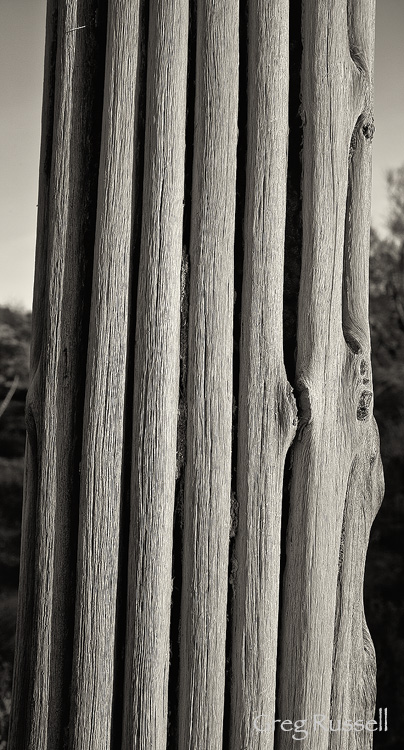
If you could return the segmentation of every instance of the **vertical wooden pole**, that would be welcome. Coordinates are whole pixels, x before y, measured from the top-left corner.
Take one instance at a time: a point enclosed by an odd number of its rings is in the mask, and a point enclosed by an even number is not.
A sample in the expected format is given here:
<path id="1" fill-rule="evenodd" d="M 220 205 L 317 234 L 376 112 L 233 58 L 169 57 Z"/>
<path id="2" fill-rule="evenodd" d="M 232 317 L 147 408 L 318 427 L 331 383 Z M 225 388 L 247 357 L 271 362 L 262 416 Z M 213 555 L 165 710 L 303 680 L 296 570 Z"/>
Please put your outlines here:
<path id="1" fill-rule="evenodd" d="M 137 304 L 134 393 L 133 463 L 132 474 L 125 693 L 123 745 L 128 748 L 146 748 L 162 750 L 166 747 L 167 729 L 167 705 L 172 568 L 173 522 L 176 472 L 176 451 L 179 386 L 180 311 L 180 286 L 182 251 L 188 22 L 188 3 L 183 0 L 154 0 L 150 5 L 147 83 L 145 170 L 143 188 L 143 223 Z"/>
<path id="2" fill-rule="evenodd" d="M 190 317 L 189 321 L 187 458 L 184 509 L 184 539 L 180 658 L 179 749 L 215 750 L 221 747 L 223 730 L 228 549 L 230 522 L 231 441 L 232 427 L 232 371 L 233 273 L 238 84 L 238 3 L 233 0 L 203 0 L 198 4 L 195 121 L 190 258 Z"/>
<path id="3" fill-rule="evenodd" d="M 69 687 L 74 610 L 75 528 L 77 513 L 77 494 L 85 372 L 81 366 L 86 350 L 86 284 L 91 278 L 91 256 L 82 251 L 86 244 L 92 241 L 99 145 L 96 118 L 96 98 L 101 71 L 98 66 L 99 47 L 96 31 L 89 23 L 94 11 L 93 2 L 72 0 L 48 6 L 38 217 L 37 253 L 35 278 L 30 382 L 26 407 L 27 430 L 28 434 L 17 645 L 13 687 L 14 694 L 9 741 L 9 748 L 53 748 L 60 745 L 68 719 Z M 89 24 L 85 37 L 69 31 L 79 24 L 77 18 Z"/>
<path id="4" fill-rule="evenodd" d="M 260 734 L 253 725 L 256 717 L 264 715 L 266 722 L 275 718 L 275 706 L 279 586 L 280 535 L 284 465 L 287 451 L 293 439 L 297 423 L 297 413 L 291 387 L 287 381 L 283 360 L 283 293 L 288 121 L 288 70 L 289 44 L 288 25 L 289 3 L 282 0 L 270 3 L 255 0 L 249 4 L 248 33 L 248 138 L 243 280 L 241 352 L 238 432 L 237 497 L 239 515 L 234 557 L 237 566 L 234 586 L 231 721 L 231 748 L 273 748 L 273 732 Z"/>
<path id="5" fill-rule="evenodd" d="M 114 645 L 121 489 L 125 383 L 126 375 L 128 301 L 132 221 L 135 208 L 133 190 L 133 168 L 136 139 L 139 33 L 139 1 L 113 0 L 109 3 L 107 39 L 103 124 L 98 192 L 98 202 L 84 416 L 80 498 L 75 629 L 71 702 L 70 749 L 76 750 L 94 747 L 100 750 L 110 748 L 111 717 L 114 665 Z"/>
<path id="6" fill-rule="evenodd" d="M 354 178 L 370 193 L 370 175 L 367 167 L 370 129 L 369 92 L 371 85 L 369 51 L 354 30 L 362 25 L 358 17 L 354 29 L 344 1 L 306 0 L 303 15 L 302 105 L 304 128 L 303 153 L 303 251 L 299 303 L 297 370 L 300 412 L 300 427 L 294 449 L 281 639 L 282 645 L 279 705 L 281 716 L 312 719 L 321 714 L 328 728 L 330 718 L 343 719 L 347 708 L 350 719 L 373 719 L 372 695 L 364 702 L 358 698 L 364 683 L 369 696 L 368 639 L 362 635 L 362 593 L 364 560 L 369 526 L 380 501 L 380 481 L 368 473 L 379 471 L 372 422 L 368 324 L 363 301 L 367 293 L 365 269 L 367 261 L 369 229 L 368 201 L 361 205 L 362 190 L 347 178 L 350 158 Z M 354 669 L 354 653 L 362 673 L 360 690 L 353 695 L 346 685 L 346 627 L 349 631 L 350 669 Z M 326 750 L 330 745 L 330 732 L 319 728 L 309 738 L 312 750 Z M 279 741 L 281 749 L 293 747 L 292 735 L 281 731 Z M 373 12 L 373 4 L 367 1 L 360 4 L 364 18 Z M 337 747 L 348 747 L 351 740 L 344 734 Z M 352 158 L 353 144 L 358 137 L 361 144 L 358 153 Z M 347 242 L 352 220 L 353 244 Z M 355 553 L 354 538 L 362 540 Z M 359 481 L 359 465 L 365 474 Z M 357 62 L 366 59 L 367 67 Z"/>
<path id="7" fill-rule="evenodd" d="M 375 6 L 373 0 L 348 3 L 348 28 L 351 55 L 363 82 L 362 110 L 357 120 L 350 143 L 345 231 L 344 273 L 342 303 L 342 314 L 344 337 L 352 352 L 351 356 L 356 362 L 356 410 L 355 457 L 351 465 L 345 502 L 339 561 L 331 704 L 334 721 L 340 716 L 351 716 L 373 720 L 376 697 L 376 660 L 363 609 L 363 580 L 370 529 L 383 497 L 384 485 L 377 426 L 372 415 L 372 378 L 370 356 L 370 337 L 368 312 L 369 268 L 369 241 L 371 181 L 371 144 L 374 130 L 372 110 L 373 98 L 373 70 Z M 335 734 L 330 737 L 330 749 L 349 747 L 348 739 L 339 742 Z M 371 748 L 373 744 L 372 734 L 364 734 L 363 748 Z"/>

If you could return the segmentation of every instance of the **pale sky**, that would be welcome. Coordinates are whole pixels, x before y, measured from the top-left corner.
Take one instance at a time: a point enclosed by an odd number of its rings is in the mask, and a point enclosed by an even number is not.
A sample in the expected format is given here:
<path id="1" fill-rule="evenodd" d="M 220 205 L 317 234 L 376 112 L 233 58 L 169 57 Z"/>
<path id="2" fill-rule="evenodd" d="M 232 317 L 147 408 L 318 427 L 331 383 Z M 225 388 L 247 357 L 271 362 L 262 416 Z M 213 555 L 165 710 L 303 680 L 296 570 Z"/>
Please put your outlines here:
<path id="1" fill-rule="evenodd" d="M 32 299 L 33 271 L 35 243 L 40 127 L 44 47 L 45 15 L 46 0 L 0 0 L 0 215 L 0 304 L 17 303 L 31 309 Z"/>
<path id="2" fill-rule="evenodd" d="M 373 224 L 380 233 L 384 234 L 387 212 L 386 173 L 388 169 L 398 167 L 404 163 L 404 48 L 403 40 L 404 34 L 404 0 L 376 0 L 376 39 L 375 62 L 375 122 L 376 130 L 373 143 L 373 169 L 372 214 Z"/>
<path id="3" fill-rule="evenodd" d="M 0 100 L 1 104 L 0 127 L 0 304 L 12 303 L 31 308 L 35 238 L 44 44 L 46 0 L 0 0 Z M 404 164 L 404 56 L 403 52 L 404 22 L 404 0 L 377 0 L 375 84 L 375 118 L 376 132 L 374 136 L 372 210 L 373 224 L 382 234 L 387 210 L 385 178 L 387 170 Z"/>

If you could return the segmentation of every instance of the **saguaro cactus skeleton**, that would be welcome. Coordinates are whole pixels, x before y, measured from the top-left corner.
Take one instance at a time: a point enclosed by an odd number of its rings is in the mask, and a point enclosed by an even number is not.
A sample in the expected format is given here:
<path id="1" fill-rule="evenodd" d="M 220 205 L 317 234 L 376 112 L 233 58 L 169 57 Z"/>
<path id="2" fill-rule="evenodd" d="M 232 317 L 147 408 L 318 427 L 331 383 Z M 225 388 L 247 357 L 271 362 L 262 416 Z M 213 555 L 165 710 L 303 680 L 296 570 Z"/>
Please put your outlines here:
<path id="1" fill-rule="evenodd" d="M 273 729 L 275 720 L 372 720 L 375 706 L 375 656 L 363 613 L 362 590 L 369 531 L 383 494 L 383 478 L 372 406 L 368 297 L 374 0 L 303 0 L 303 8 L 284 0 L 248 0 L 246 8 L 231 0 L 48 0 L 31 372 L 27 409 L 27 447 L 19 607 L 9 750 L 215 749 L 284 750 L 293 746 L 292 732 Z M 322 729 L 309 734 L 310 750 L 371 748 L 372 733 L 335 733 Z"/>

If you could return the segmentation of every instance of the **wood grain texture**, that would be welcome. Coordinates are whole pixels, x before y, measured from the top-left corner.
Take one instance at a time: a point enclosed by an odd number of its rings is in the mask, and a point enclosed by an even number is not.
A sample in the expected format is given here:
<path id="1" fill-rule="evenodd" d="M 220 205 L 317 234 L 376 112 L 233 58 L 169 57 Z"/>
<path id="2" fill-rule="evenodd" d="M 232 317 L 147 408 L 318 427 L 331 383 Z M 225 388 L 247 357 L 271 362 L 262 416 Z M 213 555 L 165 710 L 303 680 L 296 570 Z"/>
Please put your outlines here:
<path id="1" fill-rule="evenodd" d="M 94 136 L 94 106 L 97 45 L 94 29 L 90 29 L 85 39 L 68 34 L 80 13 L 82 18 L 91 18 L 94 8 L 91 2 L 48 4 L 42 140 L 39 195 L 37 258 L 34 297 L 31 375 L 26 411 L 28 439 L 24 510 L 25 514 L 20 596 L 20 617 L 25 619 L 24 636 L 19 637 L 14 684 L 14 703 L 10 747 L 51 748 L 60 746 L 68 719 L 71 632 L 74 613 L 74 583 L 75 549 L 71 534 L 74 530 L 80 442 L 80 431 L 84 374 L 81 370 L 80 356 L 86 343 L 86 332 L 82 319 L 87 262 L 83 247 L 91 226 L 88 204 L 95 199 L 96 184 L 92 176 L 97 158 L 96 148 L 86 142 L 87 136 Z"/>
<path id="2" fill-rule="evenodd" d="M 52 144 L 53 118 L 53 96 L 48 94 L 54 90 L 53 77 L 56 61 L 57 25 L 57 3 L 49 1 L 47 5 L 46 26 L 45 71 L 43 94 L 41 132 L 35 273 L 30 368 L 30 381 L 26 401 L 26 413 L 27 433 L 24 480 L 24 497 L 22 519 L 18 607 L 12 691 L 12 709 L 10 717 L 8 744 L 14 750 L 27 745 L 29 729 L 31 721 L 30 698 L 33 676 L 31 657 L 35 651 L 32 645 L 32 630 L 34 626 L 35 553 L 36 543 L 36 515 L 38 475 L 38 451 L 42 429 L 41 424 L 42 377 L 40 360 L 43 329 L 46 312 L 47 291 L 46 287 L 50 175 L 49 163 Z"/>
<path id="3" fill-rule="evenodd" d="M 98 7 L 98 0 L 48 0 L 31 375 L 27 404 L 27 447 L 19 612 L 9 747 L 13 750 L 109 750 L 121 745 L 127 750 L 163 750 L 175 742 L 181 750 L 292 750 L 293 732 L 258 732 L 253 720 L 261 716 L 266 727 L 275 718 L 312 720 L 373 719 L 376 659 L 363 612 L 363 575 L 370 528 L 384 491 L 377 428 L 371 413 L 373 397 L 368 316 L 368 268 L 371 170 L 374 0 L 304 0 L 302 90 L 303 155 L 303 247 L 299 298 L 295 400 L 285 372 L 284 352 L 293 337 L 283 319 L 288 127 L 289 52 L 294 65 L 300 54 L 299 34 L 288 36 L 288 0 L 249 0 L 247 73 L 239 83 L 239 0 L 198 0 L 189 25 L 189 0 L 113 0 Z M 237 163 L 239 85 L 248 108 L 237 472 L 238 521 L 232 563 L 231 622 L 227 623 L 232 456 L 234 335 L 234 268 L 236 185 L 243 191 L 244 105 L 240 109 L 239 159 Z M 371 734 L 316 731 L 307 739 L 311 750 L 371 750 Z M 283 594 L 280 598 L 280 536 L 285 458 L 291 443 L 293 461 Z M 289 193 L 293 241 L 299 237 L 299 200 L 295 183 Z M 123 526 L 122 493 L 126 494 L 131 454 L 131 511 L 129 535 Z M 172 574 L 182 578 L 180 632 L 172 604 Z M 127 314 L 138 273 L 136 336 Z M 182 571 L 177 550 L 173 558 L 173 536 L 183 540 Z M 298 182 L 297 155 L 291 154 L 289 177 Z M 181 517 L 173 528 L 176 477 Z M 123 614 L 126 618 L 125 678 L 122 667 Z M 193 160 L 191 213 L 188 218 L 188 184 Z"/>
<path id="4" fill-rule="evenodd" d="M 356 429 L 353 433 L 355 449 L 347 485 L 340 547 L 335 626 L 331 712 L 335 726 L 338 717 L 351 716 L 367 720 L 373 720 L 376 697 L 376 660 L 363 609 L 363 580 L 370 529 L 383 497 L 384 487 L 377 426 L 372 415 L 372 402 L 373 394 L 370 355 L 370 333 L 368 320 L 370 199 L 371 191 L 371 145 L 374 129 L 372 109 L 373 92 L 374 4 L 373 0 L 364 0 L 348 6 L 348 24 L 351 56 L 367 83 L 363 90 L 362 109 L 351 137 L 348 172 L 348 185 L 345 226 L 342 315 L 344 337 L 351 351 L 348 356 L 356 370 L 354 397 L 351 408 L 356 414 Z M 357 744 L 351 736 L 332 734 L 329 749 L 348 750 Z M 360 747 L 371 749 L 372 735 L 366 732 Z"/>
<path id="5" fill-rule="evenodd" d="M 233 0 L 202 0 L 197 7 L 197 55 L 190 264 L 190 309 L 189 332 L 187 461 L 185 482 L 183 576 L 181 616 L 179 723 L 179 749 L 216 750 L 222 746 L 225 672 L 225 649 L 231 465 L 233 269 L 238 88 L 238 4 Z"/>
<path id="6" fill-rule="evenodd" d="M 98 191 L 97 219 L 89 336 L 81 470 L 80 509 L 78 547 L 75 636 L 74 643 L 69 747 L 73 750 L 94 748 L 107 750 L 110 746 L 111 719 L 114 667 L 114 644 L 120 517 L 124 406 L 126 372 L 128 304 L 132 224 L 136 203 L 133 191 L 133 171 L 137 116 L 139 28 L 139 3 L 126 0 L 113 0 L 108 6 L 108 16 L 103 124 Z"/>
<path id="7" fill-rule="evenodd" d="M 363 612 L 363 585 L 366 555 L 371 525 L 380 505 L 384 491 L 383 474 L 380 456 L 378 432 L 375 422 L 372 418 L 364 422 L 358 422 L 357 447 L 348 478 L 343 519 L 338 571 L 331 704 L 331 716 L 335 729 L 342 719 L 370 721 L 374 718 L 376 698 L 376 664 L 374 650 Z M 358 747 L 357 739 L 345 733 L 337 732 L 330 735 L 329 750 L 347 750 Z M 368 749 L 372 748 L 372 734 L 365 732 L 360 740 L 359 747 Z"/>
<path id="8" fill-rule="evenodd" d="M 248 134 L 246 202 L 244 233 L 244 249 L 238 433 L 237 493 L 238 519 L 233 566 L 236 565 L 232 619 L 233 623 L 231 722 L 230 746 L 234 749 L 273 748 L 273 733 L 258 733 L 253 721 L 264 714 L 267 722 L 275 718 L 276 665 L 277 660 L 280 542 L 284 464 L 287 451 L 296 432 L 297 414 L 291 387 L 287 380 L 283 360 L 283 290 L 288 121 L 289 3 L 284 0 L 268 3 L 257 0 L 249 4 Z"/>
<path id="9" fill-rule="evenodd" d="M 372 658 L 367 631 L 363 629 L 362 595 L 364 562 L 370 525 L 381 499 L 380 462 L 371 414 L 370 348 L 366 305 L 370 215 L 364 192 L 370 193 L 369 157 L 362 147 L 369 148 L 368 127 L 358 129 L 357 122 L 368 107 L 372 61 L 366 58 L 371 47 L 363 48 L 361 38 L 355 47 L 356 32 L 348 33 L 346 3 L 306 0 L 304 9 L 303 36 L 302 104 L 304 121 L 303 162 L 303 251 L 299 306 L 297 368 L 300 414 L 300 428 L 294 451 L 282 622 L 279 709 L 281 716 L 300 717 L 326 716 L 325 722 L 347 718 L 368 720 L 373 718 L 374 680 Z M 345 732 L 330 740 L 330 732 L 317 730 L 310 737 L 310 747 L 317 750 L 333 747 L 351 747 L 357 740 Z M 347 688 L 347 659 L 361 686 L 356 692 Z M 281 731 L 279 739 L 280 750 L 294 746 L 291 735 Z M 354 158 L 351 153 L 358 137 L 362 143 Z M 352 58 L 351 49 L 359 49 Z M 364 58 L 368 64 L 357 65 Z"/>
<path id="10" fill-rule="evenodd" d="M 183 0 L 155 0 L 150 6 L 146 117 L 145 170 L 143 188 L 143 223 L 137 304 L 133 425 L 133 457 L 132 472 L 125 694 L 123 746 L 129 748 L 164 750 L 166 746 L 170 623 L 174 502 L 175 496 L 177 428 L 179 392 L 180 301 L 184 181 L 188 17 L 188 3 Z"/>

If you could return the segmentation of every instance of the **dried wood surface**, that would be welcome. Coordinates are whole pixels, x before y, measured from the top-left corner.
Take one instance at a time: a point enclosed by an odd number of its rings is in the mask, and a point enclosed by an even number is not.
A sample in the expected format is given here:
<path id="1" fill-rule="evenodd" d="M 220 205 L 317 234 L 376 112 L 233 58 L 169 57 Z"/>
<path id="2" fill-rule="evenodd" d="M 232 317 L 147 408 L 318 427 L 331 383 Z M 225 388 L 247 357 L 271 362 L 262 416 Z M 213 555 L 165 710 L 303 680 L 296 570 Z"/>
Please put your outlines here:
<path id="1" fill-rule="evenodd" d="M 9 749 L 14 750 L 108 750 L 112 748 L 203 750 L 286 750 L 295 745 L 291 732 L 258 731 L 255 719 L 262 716 L 266 725 L 276 719 L 373 719 L 376 660 L 363 612 L 362 589 L 369 530 L 384 491 L 377 430 L 373 418 L 368 299 L 374 0 L 304 0 L 302 37 L 302 199 L 303 235 L 297 330 L 296 377 L 285 371 L 284 276 L 290 114 L 289 69 L 289 1 L 249 0 L 246 61 L 239 43 L 239 3 L 234 0 L 159 0 L 110 0 L 107 18 L 94 0 L 48 0 L 31 378 L 27 404 L 27 448 L 19 610 Z M 369 750 L 372 736 L 319 731 L 309 736 L 310 750 Z M 239 393 L 234 390 L 233 361 L 238 344 L 234 314 L 234 261 L 243 244 Z M 172 586 L 181 587 L 180 626 L 175 630 Z M 248 112 L 246 154 L 237 142 L 245 108 Z M 291 489 L 285 488 L 286 455 L 292 445 Z M 123 528 L 130 473 L 130 529 Z M 237 489 L 231 516 L 232 466 Z M 229 534 L 234 538 L 229 583 Z M 288 522 L 286 549 L 280 526 Z M 287 557 L 282 578 L 280 556 Z M 238 78 L 242 61 L 248 73 Z M 242 243 L 234 233 L 242 225 Z"/>
<path id="2" fill-rule="evenodd" d="M 88 272 L 88 260 L 81 250 L 91 233 L 89 206 L 94 186 L 92 161 L 97 159 L 96 146 L 86 142 L 88 132 L 93 131 L 97 41 L 92 28 L 84 39 L 69 32 L 77 24 L 78 2 L 56 4 L 49 1 L 47 16 L 47 38 L 45 56 L 45 92 L 43 108 L 36 261 L 30 382 L 26 407 L 27 433 L 28 437 L 22 541 L 20 605 L 17 640 L 18 644 L 13 685 L 15 710 L 11 719 L 9 748 L 53 748 L 61 746 L 68 716 L 72 626 L 74 602 L 75 533 L 84 377 L 81 360 L 86 334 L 81 321 L 86 293 L 84 285 Z M 79 5 L 84 18 L 92 18 L 94 3 L 84 2 Z"/>
<path id="3" fill-rule="evenodd" d="M 181 278 L 184 182 L 187 58 L 188 3 L 183 0 L 157 0 L 150 4 L 146 118 L 145 169 L 143 188 L 143 223 L 137 304 L 134 388 L 131 507 L 131 526 L 129 548 L 128 608 L 126 649 L 126 679 L 123 747 L 162 749 L 166 747 L 167 727 L 167 698 L 170 651 L 170 624 L 177 429 L 179 385 Z"/>
<path id="4" fill-rule="evenodd" d="M 179 747 L 197 750 L 220 748 L 222 743 L 225 676 L 225 651 L 231 475 L 233 305 L 233 271 L 238 87 L 238 4 L 233 0 L 204 0 L 198 4 L 195 115 L 190 261 L 190 309 L 189 318 L 187 458 L 184 509 L 184 536 L 181 620 L 179 718 Z"/>
<path id="5" fill-rule="evenodd" d="M 237 476 L 238 525 L 234 556 L 235 573 L 233 615 L 232 689 L 231 714 L 231 748 L 273 748 L 273 733 L 261 734 L 254 729 L 254 718 L 261 715 L 274 716 L 275 706 L 279 586 L 280 540 L 284 465 L 286 454 L 296 432 L 297 412 L 291 387 L 286 378 L 283 357 L 283 293 L 288 121 L 288 3 L 283 0 L 270 4 L 258 1 L 250 3 L 249 34 L 248 146 L 243 280 Z"/>
<path id="6" fill-rule="evenodd" d="M 363 620 L 362 588 L 365 556 L 370 526 L 381 500 L 380 464 L 371 413 L 370 347 L 367 311 L 367 275 L 370 177 L 368 154 L 372 132 L 370 97 L 372 61 L 369 42 L 366 49 L 355 31 L 375 9 L 369 1 L 357 4 L 355 24 L 350 14 L 348 35 L 346 6 L 342 1 L 331 4 L 323 0 L 306 0 L 303 29 L 302 103 L 304 123 L 303 158 L 303 249 L 299 301 L 297 371 L 300 411 L 300 426 L 293 454 L 293 471 L 282 616 L 279 709 L 282 716 L 310 718 L 319 714 L 332 719 L 373 720 L 374 704 L 368 682 L 374 682 L 375 666 Z M 349 734 L 340 732 L 337 739 L 321 729 L 309 741 L 313 750 L 325 750 L 330 747 L 349 748 L 355 740 Z M 294 746 L 291 734 L 282 731 L 279 746 L 282 750 Z M 348 680 L 348 673 L 356 675 L 355 684 Z"/>
<path id="7" fill-rule="evenodd" d="M 114 646 L 120 519 L 124 412 L 126 374 L 128 305 L 133 214 L 136 207 L 132 190 L 137 115 L 139 30 L 139 2 L 129 3 L 124 0 L 112 0 L 108 8 L 108 17 L 103 122 L 99 175 L 97 217 L 87 363 L 87 373 L 83 431 L 83 448 L 80 475 L 80 510 L 78 538 L 76 613 L 74 640 L 69 746 L 73 750 L 110 747 L 111 719 L 114 678 Z"/>

